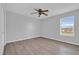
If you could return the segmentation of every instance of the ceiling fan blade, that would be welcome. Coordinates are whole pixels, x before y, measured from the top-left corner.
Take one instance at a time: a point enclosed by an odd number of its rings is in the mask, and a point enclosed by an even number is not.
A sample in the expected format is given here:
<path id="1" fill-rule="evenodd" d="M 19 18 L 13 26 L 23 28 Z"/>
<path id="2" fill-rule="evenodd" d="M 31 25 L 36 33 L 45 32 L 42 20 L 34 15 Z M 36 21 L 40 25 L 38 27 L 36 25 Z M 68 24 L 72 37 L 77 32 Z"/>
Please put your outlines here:
<path id="1" fill-rule="evenodd" d="M 31 14 L 35 14 L 39 12 L 33 12 L 35 13 L 31 13 Z"/>
<path id="2" fill-rule="evenodd" d="M 48 12 L 48 10 L 44 10 L 41 12 Z"/>
<path id="3" fill-rule="evenodd" d="M 44 13 L 42 13 L 43 15 L 48 16 L 48 14 Z"/>
<path id="4" fill-rule="evenodd" d="M 38 9 L 33 9 L 36 11 L 38 11 Z"/>

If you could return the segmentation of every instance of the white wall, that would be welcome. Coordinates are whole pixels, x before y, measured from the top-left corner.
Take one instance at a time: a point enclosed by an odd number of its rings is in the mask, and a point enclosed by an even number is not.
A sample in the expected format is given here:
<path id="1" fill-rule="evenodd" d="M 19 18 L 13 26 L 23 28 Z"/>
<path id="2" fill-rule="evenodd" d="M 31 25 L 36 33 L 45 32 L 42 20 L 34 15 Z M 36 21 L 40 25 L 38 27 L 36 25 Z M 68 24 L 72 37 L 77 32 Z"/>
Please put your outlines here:
<path id="1" fill-rule="evenodd" d="M 2 6 L 2 4 L 0 4 L 0 55 L 3 54 L 4 46 L 4 14 Z"/>
<path id="2" fill-rule="evenodd" d="M 22 40 L 32 38 L 41 36 L 40 35 L 40 21 L 37 19 L 29 17 L 26 15 L 26 16 L 18 14 L 19 13 L 9 12 L 11 11 L 6 11 L 6 42 L 9 43 L 10 42 Z"/>
<path id="3" fill-rule="evenodd" d="M 54 16 L 44 19 L 40 20 L 42 19 L 37 19 L 30 17 L 26 15 L 25 16 L 20 14 L 21 13 L 18 13 L 12 12 L 8 10 L 7 12 L 6 10 L 6 42 L 11 42 L 21 40 L 30 38 L 35 37 L 41 37 L 39 36 L 44 37 L 51 38 L 52 39 L 61 41 L 65 42 L 79 45 L 79 38 L 78 40 L 79 36 L 79 30 L 78 32 L 79 28 L 78 26 L 79 24 L 79 19 L 78 21 L 79 17 L 78 14 L 79 16 L 79 10 L 74 11 L 66 13 L 60 15 Z M 73 37 L 65 36 L 61 36 L 60 33 L 60 18 L 65 16 L 75 16 L 75 36 Z M 18 12 L 18 7 L 17 10 Z M 15 7 L 14 9 L 16 9 Z"/>
<path id="4" fill-rule="evenodd" d="M 39 36 L 44 37 L 56 40 L 65 42 L 73 44 L 75 44 L 79 45 L 79 38 L 78 40 L 79 36 L 79 26 L 78 28 L 79 22 L 79 10 L 74 11 L 66 13 L 60 15 L 54 16 L 44 19 L 40 20 L 42 19 L 38 19 L 30 17 L 26 15 L 26 16 L 13 12 L 9 11 L 6 10 L 6 29 L 5 27 L 6 33 L 6 43 L 12 42 L 16 41 L 23 40 L 36 37 L 41 37 Z M 65 16 L 75 16 L 75 36 L 73 37 L 65 36 L 61 36 L 60 33 L 60 18 Z M 4 44 L 4 13 L 2 8 L 2 4 L 0 4 L 0 54 L 4 53 L 3 52 Z"/>
<path id="5" fill-rule="evenodd" d="M 75 11 L 70 12 L 59 15 L 51 17 L 44 19 L 43 18 L 42 24 L 43 22 L 43 26 L 42 29 L 43 27 L 42 36 L 44 37 L 56 40 L 69 43 L 74 44 L 75 44 L 79 45 L 79 10 L 75 10 Z M 60 18 L 61 18 L 65 16 L 75 16 L 75 36 L 74 37 L 66 36 L 61 36 L 60 33 Z"/>

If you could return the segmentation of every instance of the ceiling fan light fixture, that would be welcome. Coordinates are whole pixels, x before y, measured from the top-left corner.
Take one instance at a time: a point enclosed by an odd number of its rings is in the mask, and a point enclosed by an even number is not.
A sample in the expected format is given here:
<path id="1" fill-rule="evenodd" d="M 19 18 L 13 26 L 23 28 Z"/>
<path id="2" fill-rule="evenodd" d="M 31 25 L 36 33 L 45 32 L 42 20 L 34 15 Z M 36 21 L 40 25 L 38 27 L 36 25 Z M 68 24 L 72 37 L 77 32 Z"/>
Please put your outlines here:
<path id="1" fill-rule="evenodd" d="M 48 13 L 48 10 L 38 9 L 34 9 L 36 12 L 30 14 L 34 15 L 32 14 L 37 14 L 38 12 L 38 17 L 40 17 L 42 15 L 48 16 L 47 11 Z"/>

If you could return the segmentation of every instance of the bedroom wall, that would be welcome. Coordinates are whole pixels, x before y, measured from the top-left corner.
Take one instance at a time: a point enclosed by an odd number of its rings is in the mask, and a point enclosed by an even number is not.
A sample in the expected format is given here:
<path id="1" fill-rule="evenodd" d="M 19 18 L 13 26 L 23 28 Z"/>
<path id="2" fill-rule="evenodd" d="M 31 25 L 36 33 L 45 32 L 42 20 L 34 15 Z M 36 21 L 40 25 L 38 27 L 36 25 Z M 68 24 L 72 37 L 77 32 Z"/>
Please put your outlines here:
<path id="1" fill-rule="evenodd" d="M 17 5 L 17 8 L 16 5 L 12 5 L 15 7 L 11 7 L 11 5 L 8 5 L 6 6 L 8 11 L 6 11 L 6 35 L 7 33 L 6 38 L 6 42 L 10 42 L 22 40 L 27 39 L 34 37 L 41 37 L 39 36 L 44 37 L 45 37 L 61 41 L 69 43 L 78 44 L 79 44 L 79 42 L 78 37 L 79 39 L 78 35 L 79 37 L 78 30 L 79 30 L 78 26 L 79 16 L 78 17 L 79 13 L 79 10 L 77 10 L 70 12 L 59 15 L 53 16 L 48 18 L 42 19 L 38 19 L 27 16 L 26 13 L 23 15 L 20 13 L 22 10 L 18 10 L 18 8 L 21 9 L 23 9 L 24 12 L 24 8 L 26 11 L 25 4 L 24 7 L 21 5 Z M 60 31 L 59 33 L 60 29 L 60 20 L 58 20 L 62 17 L 64 17 L 65 16 L 75 16 L 75 36 L 74 37 L 64 36 L 60 36 Z M 17 13 L 15 13 L 16 10 Z M 64 10 L 63 8 L 63 10 L 62 13 Z M 13 11 L 15 12 L 12 12 Z"/>
<path id="2" fill-rule="evenodd" d="M 34 18 L 30 17 L 26 15 L 26 16 L 16 13 L 8 11 L 6 11 L 6 35 L 7 33 L 6 38 L 6 43 L 12 42 L 16 41 L 23 40 L 31 38 L 38 37 L 40 36 L 40 21 Z"/>
<path id="3" fill-rule="evenodd" d="M 2 4 L 0 4 L 0 55 L 3 54 L 4 46 L 4 14 Z"/>
<path id="4" fill-rule="evenodd" d="M 70 11 L 72 12 L 65 13 L 58 15 L 50 17 L 49 18 L 43 19 L 42 24 L 43 22 L 43 26 L 42 29 L 43 27 L 42 33 L 42 37 L 48 38 L 60 41 L 69 43 L 79 45 L 79 10 L 74 10 L 76 11 Z M 75 16 L 75 34 L 72 38 L 72 36 L 64 36 L 60 35 L 60 18 L 65 17 L 66 16 Z"/>

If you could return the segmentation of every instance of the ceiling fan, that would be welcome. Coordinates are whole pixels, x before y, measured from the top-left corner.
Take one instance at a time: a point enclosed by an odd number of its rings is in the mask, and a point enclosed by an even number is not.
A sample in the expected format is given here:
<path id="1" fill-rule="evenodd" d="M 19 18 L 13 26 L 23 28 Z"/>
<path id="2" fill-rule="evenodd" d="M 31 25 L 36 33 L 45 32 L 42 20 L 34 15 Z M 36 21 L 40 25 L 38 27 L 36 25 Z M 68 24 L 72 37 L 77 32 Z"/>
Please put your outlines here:
<path id="1" fill-rule="evenodd" d="M 45 12 L 48 12 L 48 10 L 36 9 L 34 9 L 36 12 L 30 14 L 37 14 L 38 12 L 38 17 L 40 17 L 42 15 L 48 16 L 49 15 Z"/>

